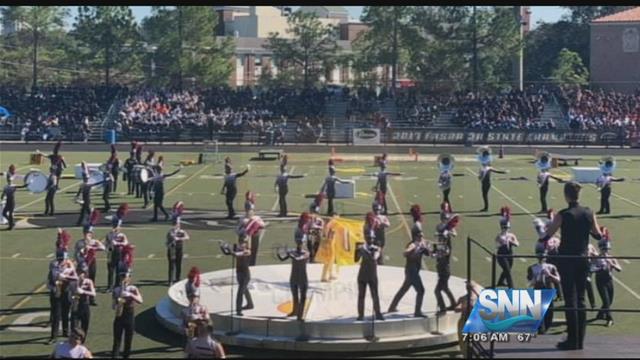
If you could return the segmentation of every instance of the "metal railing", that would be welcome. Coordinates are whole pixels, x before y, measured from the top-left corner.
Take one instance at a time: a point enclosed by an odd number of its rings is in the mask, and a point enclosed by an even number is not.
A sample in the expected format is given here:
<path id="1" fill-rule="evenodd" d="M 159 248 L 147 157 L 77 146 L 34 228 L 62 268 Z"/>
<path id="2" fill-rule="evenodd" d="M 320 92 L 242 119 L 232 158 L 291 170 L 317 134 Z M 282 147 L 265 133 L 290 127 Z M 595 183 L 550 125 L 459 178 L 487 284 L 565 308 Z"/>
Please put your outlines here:
<path id="1" fill-rule="evenodd" d="M 491 256 L 491 284 L 490 288 L 496 288 L 497 263 L 499 258 L 511 258 L 538 259 L 538 255 L 518 255 L 498 254 L 470 237 L 467 237 L 467 284 L 471 283 L 472 265 L 471 258 L 472 244 L 481 249 L 486 254 Z M 553 258 L 562 259 L 578 258 L 583 259 L 594 259 L 611 258 L 623 260 L 640 260 L 640 256 L 591 256 L 569 255 L 545 255 L 547 259 Z M 485 350 L 483 346 L 479 343 L 472 343 L 477 353 L 476 357 L 481 357 L 484 350 L 490 357 L 488 358 L 493 358 L 495 345 L 491 340 L 489 350 Z M 577 308 L 567 308 L 563 306 L 554 307 L 553 311 L 581 311 L 598 312 L 603 309 Z M 610 312 L 631 313 L 640 313 L 640 309 L 610 308 L 606 310 Z M 467 292 L 467 308 L 470 315 L 471 309 L 471 301 L 470 290 L 468 287 Z M 472 346 L 468 346 L 466 356 L 472 359 Z"/>

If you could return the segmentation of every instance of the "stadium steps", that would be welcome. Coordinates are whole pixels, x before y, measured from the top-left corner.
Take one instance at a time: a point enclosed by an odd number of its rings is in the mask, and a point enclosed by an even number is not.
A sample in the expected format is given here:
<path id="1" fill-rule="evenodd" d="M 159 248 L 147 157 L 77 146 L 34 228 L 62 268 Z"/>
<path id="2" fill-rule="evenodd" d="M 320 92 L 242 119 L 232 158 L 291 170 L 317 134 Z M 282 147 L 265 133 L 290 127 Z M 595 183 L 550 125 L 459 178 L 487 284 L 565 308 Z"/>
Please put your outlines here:
<path id="1" fill-rule="evenodd" d="M 391 124 L 397 121 L 398 117 L 398 113 L 395 101 L 394 99 L 385 99 L 380 106 L 380 113 L 385 117 L 390 120 Z"/>
<path id="2" fill-rule="evenodd" d="M 559 105 L 558 105 L 553 101 L 549 102 L 546 102 L 544 106 L 544 110 L 541 116 L 541 121 L 547 122 L 552 119 L 555 123 L 558 130 L 564 130 L 569 128 L 568 123 L 565 119 L 564 115 Z"/>
<path id="3" fill-rule="evenodd" d="M 438 116 L 434 122 L 430 127 L 435 128 L 454 128 L 458 129 L 462 127 L 454 121 L 455 109 L 450 109 L 440 112 Z"/>
<path id="4" fill-rule="evenodd" d="M 342 124 L 346 118 L 346 114 L 348 105 L 348 101 L 329 101 L 325 106 L 325 110 L 326 118 L 331 120 L 336 119 L 336 124 Z"/>

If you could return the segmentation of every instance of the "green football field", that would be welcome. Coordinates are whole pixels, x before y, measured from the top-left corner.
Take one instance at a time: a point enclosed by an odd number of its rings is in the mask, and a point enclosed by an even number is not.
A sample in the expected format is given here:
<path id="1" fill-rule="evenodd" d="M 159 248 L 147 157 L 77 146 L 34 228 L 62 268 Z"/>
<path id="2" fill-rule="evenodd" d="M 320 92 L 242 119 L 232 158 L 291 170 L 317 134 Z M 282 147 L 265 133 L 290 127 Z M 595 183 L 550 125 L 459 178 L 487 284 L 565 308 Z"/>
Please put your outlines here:
<path id="1" fill-rule="evenodd" d="M 43 326 L 48 319 L 49 301 L 44 283 L 54 248 L 57 226 L 69 229 L 75 241 L 81 237 L 81 228 L 74 226 L 79 208 L 72 200 L 80 181 L 76 179 L 62 179 L 56 199 L 56 218 L 44 218 L 44 194 L 33 194 L 21 189 L 17 194 L 17 229 L 0 233 L 0 356 L 45 356 L 54 348 L 45 344 L 50 336 Z M 511 170 L 507 175 L 493 174 L 489 213 L 477 212 L 482 206 L 479 182 L 476 175 L 479 166 L 473 156 L 456 156 L 451 198 L 454 211 L 462 215 L 457 238 L 454 242 L 452 268 L 454 276 L 466 277 L 466 237 L 470 236 L 492 250 L 499 229 L 497 213 L 502 205 L 509 205 L 513 210 L 512 229 L 521 242 L 516 254 L 532 254 L 536 237 L 532 221 L 540 207 L 535 179 L 537 171 L 531 163 L 532 156 L 510 156 L 495 161 L 494 167 Z M 134 337 L 132 357 L 182 357 L 182 338 L 163 329 L 154 316 L 154 306 L 167 292 L 167 267 L 164 242 L 166 233 L 171 226 L 168 222 L 150 223 L 152 209 L 141 210 L 142 200 L 126 194 L 126 185 L 121 179 L 111 200 L 114 210 L 122 201 L 130 204 L 134 221 L 124 221 L 124 231 L 136 246 L 133 279 L 142 292 L 145 303 L 136 308 L 136 333 Z M 182 199 L 189 211 L 203 212 L 204 219 L 185 225 L 192 238 L 185 246 L 187 257 L 183 263 L 183 278 L 194 264 L 204 272 L 230 267 L 230 259 L 220 256 L 217 240 L 234 241 L 235 221 L 221 219 L 225 213 L 224 196 L 220 195 L 223 167 L 221 163 L 187 166 L 176 177 L 166 179 L 165 206 L 169 212 L 173 203 Z M 409 161 L 408 156 L 391 157 L 388 170 L 403 173 L 401 177 L 391 179 L 388 200 L 391 225 L 387 233 L 386 264 L 403 267 L 402 249 L 409 239 L 410 217 L 407 212 L 413 203 L 420 204 L 425 214 L 426 236 L 431 237 L 438 219 L 441 193 L 437 187 L 438 172 L 435 155 L 422 155 L 419 162 Z M 637 243 L 640 226 L 640 179 L 639 157 L 619 157 L 616 175 L 626 177 L 629 181 L 613 184 L 612 214 L 598 217 L 600 224 L 609 227 L 613 240 L 612 254 L 640 255 Z M 236 200 L 236 209 L 240 214 L 246 190 L 257 192 L 257 209 L 260 216 L 271 217 L 277 210 L 277 198 L 273 187 L 279 162 L 251 160 L 255 153 L 228 153 L 220 156 L 230 156 L 237 172 L 250 162 L 251 172 L 238 180 L 239 194 Z M 362 219 L 371 206 L 374 177 L 373 154 L 366 155 L 340 154 L 345 161 L 337 164 L 339 178 L 356 180 L 356 199 L 336 200 L 337 210 L 344 217 Z M 305 195 L 317 192 L 326 174 L 328 154 L 289 153 L 289 168 L 295 174 L 308 174 L 304 179 L 290 181 L 289 212 L 295 214 L 308 209 L 310 201 Z M 100 253 L 97 274 L 98 306 L 93 308 L 87 344 L 94 355 L 108 356 L 111 350 L 113 314 L 110 295 L 102 292 L 106 282 L 106 262 Z M 621 260 L 623 271 L 615 274 L 615 308 L 640 309 L 640 262 Z M 258 264 L 276 263 L 272 247 L 281 244 L 292 244 L 295 220 L 285 221 L 270 221 L 265 231 L 258 257 Z M 640 314 L 614 313 L 615 325 L 607 329 L 601 321 L 589 323 L 588 336 L 599 334 L 639 336 Z M 473 279 L 484 285 L 489 285 L 491 265 L 488 255 L 474 248 L 472 259 Z M 73 174 L 73 166 L 83 160 L 90 162 L 104 162 L 108 156 L 108 152 L 63 152 L 69 167 L 64 174 Z M 0 167 L 4 172 L 12 162 L 22 174 L 30 169 L 27 152 L 4 152 L 0 153 Z M 196 159 L 197 153 L 162 152 L 162 147 L 156 147 L 156 154 L 164 155 L 167 173 L 181 160 Z M 515 259 L 513 272 L 516 287 L 526 287 L 526 269 L 534 260 Z M 449 357 L 458 355 L 457 345 L 436 350 L 404 352 L 400 356 L 413 357 L 424 355 Z M 549 206 L 559 210 L 565 206 L 560 183 L 551 183 L 548 196 Z M 587 185 L 582 191 L 582 203 L 598 210 L 599 194 L 594 185 Z M 230 356 L 276 356 L 264 351 L 230 348 Z M 110 228 L 110 222 L 103 219 L 95 233 L 102 240 Z M 434 302 L 433 284 L 426 284 L 425 302 Z M 569 167 L 551 170 L 556 176 L 571 177 Z M 587 157 L 579 166 L 597 166 L 598 157 Z M 95 191 L 93 198 L 94 206 L 102 207 L 101 192 Z M 434 270 L 434 260 L 427 260 L 427 269 Z M 565 326 L 557 326 L 550 333 L 563 331 Z M 594 286 L 597 306 L 602 303 Z M 38 168 L 47 172 L 47 162 Z M 356 298 L 350 305 L 356 313 Z M 398 289 L 380 289 L 393 292 Z"/>

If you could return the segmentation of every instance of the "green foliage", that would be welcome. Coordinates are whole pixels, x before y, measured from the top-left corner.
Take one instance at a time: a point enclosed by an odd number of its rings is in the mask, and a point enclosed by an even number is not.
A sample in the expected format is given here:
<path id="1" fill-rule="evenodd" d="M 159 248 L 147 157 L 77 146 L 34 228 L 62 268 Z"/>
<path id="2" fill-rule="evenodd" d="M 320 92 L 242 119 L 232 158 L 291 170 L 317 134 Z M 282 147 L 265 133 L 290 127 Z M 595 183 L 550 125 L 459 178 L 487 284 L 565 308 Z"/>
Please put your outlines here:
<path id="1" fill-rule="evenodd" d="M 152 16 L 145 19 L 142 26 L 144 36 L 148 43 L 158 48 L 153 55 L 148 54 L 148 58 L 152 56 L 156 66 L 155 75 L 151 80 L 154 84 L 163 85 L 176 85 L 180 86 L 183 79 L 194 79 L 200 85 L 219 85 L 227 82 L 232 70 L 233 41 L 229 38 L 222 40 L 217 40 L 214 31 L 217 24 L 217 16 L 211 7 L 187 6 L 178 7 L 153 7 Z"/>
<path id="2" fill-rule="evenodd" d="M 589 73 L 578 54 L 567 49 L 563 48 L 558 55 L 556 66 L 552 73 L 552 78 L 559 83 L 569 85 L 587 85 L 588 83 Z"/>
<path id="3" fill-rule="evenodd" d="M 268 43 L 264 45 L 265 49 L 271 50 L 279 70 L 283 72 L 282 77 L 286 76 L 291 69 L 298 69 L 301 73 L 301 80 L 296 76 L 292 80 L 306 88 L 316 83 L 322 73 L 336 62 L 336 54 L 338 50 L 336 29 L 330 25 L 325 26 L 320 22 L 315 14 L 309 13 L 295 12 L 287 19 L 288 25 L 286 32 L 291 38 L 283 38 L 278 32 L 269 34 Z"/>
<path id="4" fill-rule="evenodd" d="M 104 83 L 109 84 L 112 77 L 122 77 L 124 81 L 140 77 L 141 65 L 141 40 L 137 25 L 130 7 L 126 6 L 82 6 L 78 8 L 78 14 L 72 35 L 79 41 L 78 55 L 85 66 L 91 70 L 104 70 Z"/>

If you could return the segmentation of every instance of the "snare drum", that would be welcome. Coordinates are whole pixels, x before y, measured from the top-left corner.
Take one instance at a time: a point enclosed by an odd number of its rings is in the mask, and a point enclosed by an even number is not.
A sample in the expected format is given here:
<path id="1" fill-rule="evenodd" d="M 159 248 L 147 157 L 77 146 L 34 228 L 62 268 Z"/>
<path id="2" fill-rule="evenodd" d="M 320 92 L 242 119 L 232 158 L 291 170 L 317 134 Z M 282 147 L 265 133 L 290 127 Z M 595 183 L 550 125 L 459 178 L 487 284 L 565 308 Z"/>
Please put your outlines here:
<path id="1" fill-rule="evenodd" d="M 91 172 L 89 177 L 88 184 L 91 185 L 104 181 L 104 176 L 102 172 L 100 171 L 94 171 L 92 172 Z"/>
<path id="2" fill-rule="evenodd" d="M 141 175 L 141 170 L 145 168 L 143 165 L 134 165 L 132 170 L 132 174 L 131 174 L 135 182 L 141 182 L 140 173 Z"/>
<path id="3" fill-rule="evenodd" d="M 33 193 L 40 193 L 45 191 L 47 187 L 48 177 L 41 171 L 29 171 L 24 177 L 24 181 L 27 186 L 28 190 Z"/>
<path id="4" fill-rule="evenodd" d="M 143 183 L 147 183 L 154 175 L 153 171 L 151 169 L 147 168 L 142 168 L 140 171 L 140 181 Z"/>

